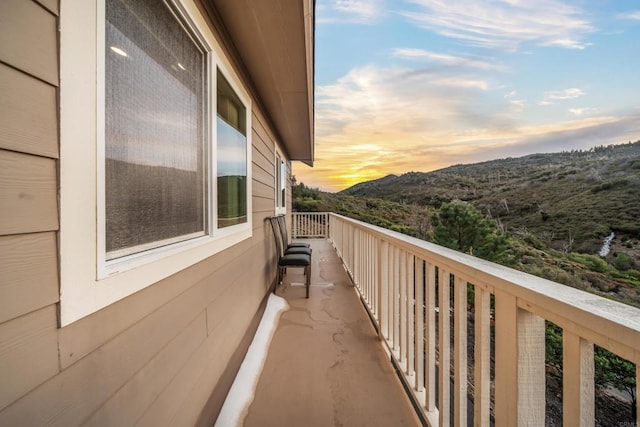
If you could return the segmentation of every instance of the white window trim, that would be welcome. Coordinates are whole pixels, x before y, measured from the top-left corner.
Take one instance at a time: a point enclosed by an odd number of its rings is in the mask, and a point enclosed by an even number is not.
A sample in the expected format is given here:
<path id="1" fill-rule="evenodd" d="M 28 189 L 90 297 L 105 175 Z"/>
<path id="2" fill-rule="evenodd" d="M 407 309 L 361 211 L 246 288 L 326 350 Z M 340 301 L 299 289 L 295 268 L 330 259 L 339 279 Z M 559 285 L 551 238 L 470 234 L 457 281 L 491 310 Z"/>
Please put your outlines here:
<path id="1" fill-rule="evenodd" d="M 61 0 L 60 19 L 60 229 L 61 327 L 78 320 L 252 236 L 251 131 L 252 108 L 251 99 L 200 12 L 193 0 L 174 0 L 180 10 L 188 17 L 210 50 L 209 120 L 210 124 L 208 128 L 212 142 L 209 149 L 209 235 L 196 238 L 127 257 L 119 262 L 106 263 L 104 257 L 104 222 L 100 223 L 104 210 L 103 176 L 104 138 L 104 80 L 104 17 L 105 0 Z M 215 95 L 216 87 L 215 70 L 220 69 L 247 108 L 247 222 L 218 230 L 217 226 L 216 144 Z"/>
<path id="2" fill-rule="evenodd" d="M 280 205 L 280 191 L 279 184 L 284 184 L 285 188 L 285 195 L 287 186 L 288 174 L 286 170 L 287 166 L 287 160 L 282 151 L 276 143 L 274 155 L 275 190 L 274 195 L 275 213 L 276 215 L 283 214 L 287 214 L 287 204 L 286 195 L 284 202 L 284 207 Z M 281 176 L 281 166 L 278 160 L 279 160 L 285 163 L 285 172 L 284 176 Z"/>

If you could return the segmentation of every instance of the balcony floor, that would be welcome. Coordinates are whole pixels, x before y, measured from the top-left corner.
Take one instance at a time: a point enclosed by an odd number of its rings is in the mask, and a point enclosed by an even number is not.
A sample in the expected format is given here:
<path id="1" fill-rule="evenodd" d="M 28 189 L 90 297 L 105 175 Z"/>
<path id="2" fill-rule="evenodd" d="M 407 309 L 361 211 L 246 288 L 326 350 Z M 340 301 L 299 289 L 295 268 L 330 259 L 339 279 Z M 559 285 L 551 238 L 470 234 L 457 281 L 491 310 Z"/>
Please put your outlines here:
<path id="1" fill-rule="evenodd" d="M 350 280 L 330 243 L 323 239 L 308 240 L 313 249 L 312 283 L 309 300 L 305 298 L 304 278 L 300 269 L 290 269 L 283 286 L 279 288 L 277 294 L 287 299 L 290 309 L 282 314 L 275 332 L 255 394 L 244 423 L 244 427 L 261 426 L 414 426 L 420 423 L 385 352 Z"/>

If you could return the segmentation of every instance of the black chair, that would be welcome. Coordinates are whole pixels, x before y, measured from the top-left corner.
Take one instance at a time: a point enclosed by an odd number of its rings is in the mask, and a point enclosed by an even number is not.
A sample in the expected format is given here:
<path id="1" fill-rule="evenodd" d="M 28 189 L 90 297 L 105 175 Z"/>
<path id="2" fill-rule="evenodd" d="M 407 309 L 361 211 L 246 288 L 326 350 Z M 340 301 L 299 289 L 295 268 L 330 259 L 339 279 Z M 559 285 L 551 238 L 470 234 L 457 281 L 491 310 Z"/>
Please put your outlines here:
<path id="1" fill-rule="evenodd" d="M 285 253 L 284 248 L 284 242 L 278 220 L 278 217 L 269 217 L 275 240 L 278 257 L 277 263 L 278 269 L 276 288 L 282 281 L 287 268 L 302 268 L 304 269 L 306 292 L 306 298 L 309 298 L 311 270 L 311 248 L 304 248 L 309 250 L 309 253 Z"/>
<path id="2" fill-rule="evenodd" d="M 299 242 L 289 242 L 287 230 L 286 225 L 286 220 L 284 215 L 279 215 L 281 216 L 277 216 L 277 220 L 280 231 L 284 249 L 284 253 L 300 253 L 307 254 L 311 255 L 311 251 L 309 243 Z"/>

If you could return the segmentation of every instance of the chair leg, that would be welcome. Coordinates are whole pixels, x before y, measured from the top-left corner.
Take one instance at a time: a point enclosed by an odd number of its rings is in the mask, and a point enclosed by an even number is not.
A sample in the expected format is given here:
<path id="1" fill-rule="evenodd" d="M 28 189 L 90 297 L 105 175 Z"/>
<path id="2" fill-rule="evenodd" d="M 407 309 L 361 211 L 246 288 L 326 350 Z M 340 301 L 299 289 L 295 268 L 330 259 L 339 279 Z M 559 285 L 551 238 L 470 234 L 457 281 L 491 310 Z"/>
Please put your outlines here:
<path id="1" fill-rule="evenodd" d="M 275 285 L 274 294 L 275 292 L 282 281 L 282 274 L 283 268 L 279 266 L 278 266 L 276 282 L 276 287 Z"/>
<path id="2" fill-rule="evenodd" d="M 305 266 L 306 284 L 306 298 L 309 298 L 310 291 L 310 287 L 311 269 L 311 265 L 310 265 L 306 267 Z"/>

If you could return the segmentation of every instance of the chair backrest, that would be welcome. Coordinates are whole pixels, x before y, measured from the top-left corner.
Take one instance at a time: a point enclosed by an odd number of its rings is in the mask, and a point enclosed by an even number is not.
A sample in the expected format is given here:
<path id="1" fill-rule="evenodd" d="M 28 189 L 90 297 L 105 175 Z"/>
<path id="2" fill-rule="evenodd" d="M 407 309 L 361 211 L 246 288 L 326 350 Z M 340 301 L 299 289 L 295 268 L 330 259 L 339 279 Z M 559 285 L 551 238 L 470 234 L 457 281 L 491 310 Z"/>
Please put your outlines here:
<path id="1" fill-rule="evenodd" d="M 282 237 L 283 244 L 285 247 L 290 243 L 289 240 L 287 230 L 286 222 L 286 218 L 284 215 L 280 215 L 279 217 L 278 215 L 278 222 L 280 229 L 280 230 Z"/>
<path id="2" fill-rule="evenodd" d="M 278 216 L 269 217 L 276 244 L 277 251 L 278 255 L 278 259 L 284 255 L 284 246 L 283 246 L 281 230 L 279 223 Z"/>

